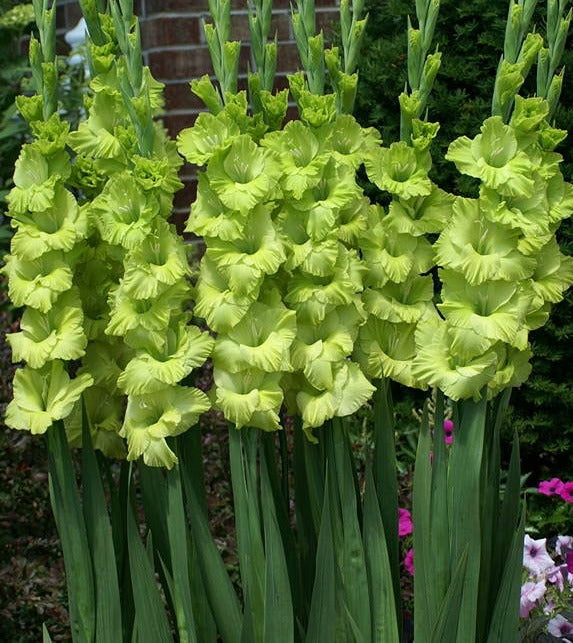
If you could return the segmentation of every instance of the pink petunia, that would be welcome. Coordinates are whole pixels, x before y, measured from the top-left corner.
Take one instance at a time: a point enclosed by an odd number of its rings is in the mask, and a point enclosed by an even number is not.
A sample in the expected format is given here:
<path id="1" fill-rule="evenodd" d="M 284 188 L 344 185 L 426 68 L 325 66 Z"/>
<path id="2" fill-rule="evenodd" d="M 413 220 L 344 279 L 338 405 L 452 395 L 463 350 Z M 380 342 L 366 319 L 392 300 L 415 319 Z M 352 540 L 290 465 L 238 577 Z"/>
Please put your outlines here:
<path id="1" fill-rule="evenodd" d="M 548 622 L 547 629 L 548 633 L 556 637 L 561 638 L 567 635 L 573 634 L 573 624 L 568 621 L 562 615 L 558 615 Z"/>
<path id="2" fill-rule="evenodd" d="M 567 570 L 569 574 L 573 574 L 573 551 L 568 551 L 565 557 Z"/>
<path id="3" fill-rule="evenodd" d="M 541 481 L 538 486 L 538 493 L 548 496 L 559 495 L 563 487 L 563 482 L 558 478 L 553 478 L 550 480 Z"/>
<path id="4" fill-rule="evenodd" d="M 531 581 L 527 582 L 521 587 L 520 606 L 520 618 L 526 618 L 529 616 L 529 612 L 536 606 L 538 601 L 544 596 L 546 590 L 545 579 L 536 583 Z"/>
<path id="5" fill-rule="evenodd" d="M 560 590 L 558 591 L 563 591 L 564 587 L 564 579 L 566 572 L 566 565 L 560 565 L 548 569 L 545 573 L 545 577 L 548 582 L 556 586 Z"/>
<path id="6" fill-rule="evenodd" d="M 565 482 L 562 487 L 559 493 L 560 497 L 564 500 L 569 503 L 573 503 L 573 482 Z"/>
<path id="7" fill-rule="evenodd" d="M 412 547 L 406 554 L 404 558 L 404 565 L 409 574 L 413 576 L 414 574 L 414 551 Z"/>
<path id="8" fill-rule="evenodd" d="M 573 537 L 569 536 L 562 536 L 558 535 L 555 547 L 557 554 L 564 556 L 568 550 L 573 549 Z"/>
<path id="9" fill-rule="evenodd" d="M 406 509 L 398 508 L 399 515 L 399 519 L 398 532 L 399 537 L 403 537 L 408 535 L 413 532 L 413 525 L 410 512 Z"/>
<path id="10" fill-rule="evenodd" d="M 443 423 L 443 429 L 445 433 L 452 433 L 454 429 L 454 422 L 450 419 L 445 419 Z"/>
<path id="11" fill-rule="evenodd" d="M 527 570 L 536 575 L 540 575 L 546 570 L 555 566 L 553 559 L 549 555 L 546 549 L 546 538 L 537 540 L 533 540 L 527 533 L 524 540 L 524 545 L 523 564 Z"/>

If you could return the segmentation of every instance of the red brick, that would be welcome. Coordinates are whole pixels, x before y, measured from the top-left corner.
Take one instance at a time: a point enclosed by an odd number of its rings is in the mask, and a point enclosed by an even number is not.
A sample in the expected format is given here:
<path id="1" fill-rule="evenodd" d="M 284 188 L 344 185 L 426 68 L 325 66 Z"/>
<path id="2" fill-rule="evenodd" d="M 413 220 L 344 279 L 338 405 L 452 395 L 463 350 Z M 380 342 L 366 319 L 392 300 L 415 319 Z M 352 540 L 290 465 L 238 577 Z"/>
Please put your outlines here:
<path id="1" fill-rule="evenodd" d="M 190 44 L 199 44 L 200 39 L 199 34 L 200 27 L 198 18 L 179 18 L 155 17 L 141 22 L 142 44 L 144 49 L 160 47 L 165 45 Z"/>
<path id="2" fill-rule="evenodd" d="M 208 0 L 146 0 L 146 7 L 147 15 L 164 12 L 208 12 Z"/>
<path id="3" fill-rule="evenodd" d="M 172 49 L 160 51 L 154 51 L 149 54 L 149 65 L 154 76 L 159 80 L 168 79 L 181 80 L 197 78 L 207 73 L 212 73 L 212 67 L 208 51 L 206 47 L 200 47 L 190 50 L 182 50 Z"/>
<path id="4" fill-rule="evenodd" d="M 172 138 L 174 138 L 184 129 L 192 125 L 196 117 L 194 114 L 168 114 L 163 117 L 164 124 Z"/>
<path id="5" fill-rule="evenodd" d="M 279 40 L 286 40 L 290 39 L 290 18 L 289 14 L 283 13 L 273 15 L 271 23 L 270 37 L 273 38 L 276 31 Z M 232 29 L 231 34 L 233 39 L 240 40 L 245 42 L 250 40 L 250 34 L 249 23 L 247 14 L 234 14 L 232 17 Z"/>
<path id="6" fill-rule="evenodd" d="M 332 31 L 334 27 L 336 27 L 339 20 L 339 12 L 335 9 L 331 10 L 333 11 L 328 11 L 317 13 L 316 20 L 317 27 L 317 31 L 323 30 L 326 34 Z"/>
<path id="7" fill-rule="evenodd" d="M 78 4 L 67 4 L 65 7 L 65 23 L 67 28 L 70 29 L 76 26 L 76 25 L 82 16 L 81 10 Z"/>
<path id="8" fill-rule="evenodd" d="M 165 98 L 167 111 L 177 109 L 199 109 L 203 108 L 203 102 L 192 92 L 188 82 L 166 85 L 165 90 Z"/>
<path id="9" fill-rule="evenodd" d="M 277 72 L 294 72 L 300 67 L 298 52 L 295 44 L 283 43 L 279 46 L 277 64 Z"/>

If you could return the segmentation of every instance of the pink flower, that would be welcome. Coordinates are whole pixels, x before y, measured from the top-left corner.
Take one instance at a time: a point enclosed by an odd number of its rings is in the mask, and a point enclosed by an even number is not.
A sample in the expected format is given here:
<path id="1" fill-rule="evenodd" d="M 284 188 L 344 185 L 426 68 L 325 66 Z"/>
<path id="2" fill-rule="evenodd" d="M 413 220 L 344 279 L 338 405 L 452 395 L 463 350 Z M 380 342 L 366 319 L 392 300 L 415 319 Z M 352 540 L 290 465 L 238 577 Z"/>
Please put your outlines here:
<path id="1" fill-rule="evenodd" d="M 558 615 L 552 619 L 548 623 L 547 630 L 549 634 L 559 638 L 563 637 L 566 635 L 573 634 L 573 625 L 562 616 Z"/>
<path id="2" fill-rule="evenodd" d="M 573 482 L 565 482 L 562 486 L 559 492 L 560 497 L 567 502 L 573 503 Z"/>
<path id="3" fill-rule="evenodd" d="M 544 596 L 546 589 L 545 580 L 536 583 L 530 581 L 525 583 L 521 588 L 520 607 L 520 618 L 526 618 L 529 616 L 529 612 L 535 607 L 539 599 L 540 599 Z"/>
<path id="4" fill-rule="evenodd" d="M 454 424 L 452 420 L 446 419 L 443 423 L 444 439 L 445 443 L 449 445 L 453 444 L 453 438 Z"/>
<path id="5" fill-rule="evenodd" d="M 526 534 L 524 541 L 523 565 L 533 574 L 538 575 L 542 574 L 546 570 L 556 565 L 553 560 L 549 555 L 546 549 L 546 538 L 537 540 L 533 540 L 530 536 Z"/>
<path id="6" fill-rule="evenodd" d="M 398 510 L 399 514 L 399 518 L 398 533 L 399 537 L 403 537 L 408 535 L 413 532 L 413 525 L 410 512 L 408 510 L 399 508 Z"/>
<path id="7" fill-rule="evenodd" d="M 538 486 L 538 493 L 548 496 L 559 495 L 563 487 L 563 482 L 558 478 L 552 478 L 551 480 L 541 481 Z"/>
<path id="8" fill-rule="evenodd" d="M 573 538 L 570 536 L 557 536 L 557 540 L 555 545 L 556 553 L 562 556 L 565 556 L 567 550 L 573 549 Z"/>
<path id="9" fill-rule="evenodd" d="M 545 575 L 547 581 L 552 584 L 558 587 L 559 591 L 563 591 L 564 587 L 564 578 L 566 570 L 566 565 L 560 565 L 546 570 Z"/>
<path id="10" fill-rule="evenodd" d="M 573 574 L 573 551 L 568 551 L 565 557 L 567 570 L 569 574 Z"/>
<path id="11" fill-rule="evenodd" d="M 411 549 L 409 549 L 404 558 L 404 565 L 409 574 L 413 576 L 414 574 L 414 551 L 412 547 Z"/>

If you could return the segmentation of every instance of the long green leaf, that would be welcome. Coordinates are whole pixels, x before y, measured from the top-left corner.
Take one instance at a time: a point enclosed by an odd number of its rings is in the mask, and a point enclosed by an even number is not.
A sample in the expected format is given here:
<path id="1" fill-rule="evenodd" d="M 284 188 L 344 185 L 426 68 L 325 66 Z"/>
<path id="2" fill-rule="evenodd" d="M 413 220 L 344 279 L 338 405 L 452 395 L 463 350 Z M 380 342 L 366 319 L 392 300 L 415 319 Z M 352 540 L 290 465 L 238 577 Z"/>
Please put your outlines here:
<path id="1" fill-rule="evenodd" d="M 172 639 L 169 625 L 162 600 L 157 585 L 153 568 L 145 548 L 139 537 L 137 526 L 134 517 L 131 505 L 127 508 L 127 532 L 129 560 L 133 594 L 135 606 L 135 626 L 137 630 L 137 640 L 141 643 L 171 643 Z"/>
<path id="2" fill-rule="evenodd" d="M 429 429 L 428 412 L 428 406 L 426 402 L 423 414 L 418 442 L 414 473 L 413 492 L 413 515 L 414 531 L 413 536 L 414 544 L 416 572 L 414 578 L 414 626 L 416 643 L 424 643 L 429 640 L 437 610 L 434 599 L 432 580 L 429 572 L 432 553 L 429 542 L 430 522 L 431 465 L 430 460 L 431 438 Z M 435 546 L 446 546 L 448 543 L 436 543 Z"/>
<path id="3" fill-rule="evenodd" d="M 180 643 L 195 643 L 197 639 L 191 595 L 191 588 L 189 578 L 189 563 L 187 545 L 187 526 L 185 517 L 179 468 L 175 467 L 167 473 L 167 503 L 166 520 L 171 558 L 171 566 L 173 582 L 173 592 L 174 604 Z"/>
<path id="4" fill-rule="evenodd" d="M 283 541 L 280 532 L 266 459 L 261 458 L 261 493 L 265 543 L 265 604 L 263 641 L 279 641 L 286 643 L 294 643 L 294 618 L 288 567 L 283 547 Z"/>
<path id="5" fill-rule="evenodd" d="M 371 628 L 368 583 L 362 537 L 359 522 L 352 461 L 351 447 L 345 436 L 344 426 L 339 417 L 332 420 L 331 430 L 328 438 L 333 452 L 329 455 L 329 481 L 332 481 L 331 492 L 339 500 L 341 522 L 332 525 L 342 535 L 340 552 L 337 553 L 343 586 L 344 602 L 363 640 L 371 641 Z"/>
<path id="6" fill-rule="evenodd" d="M 50 477 L 50 493 L 53 511 L 62 546 L 66 571 L 66 577 L 72 634 L 73 641 L 91 643 L 95 635 L 95 597 L 92 564 L 85 524 L 75 478 L 74 470 L 64 428 L 62 422 L 57 422 L 47 432 L 48 453 Z"/>
<path id="7" fill-rule="evenodd" d="M 336 591 L 335 586 L 336 576 L 329 493 L 325 486 L 322 514 L 322 522 L 319 534 L 316 565 L 316 574 L 313 589 L 307 634 L 305 639 L 306 643 L 332 643 L 336 640 L 335 635 L 337 617 L 336 612 Z"/>
<path id="8" fill-rule="evenodd" d="M 52 640 L 49 633 L 45 623 L 42 626 L 42 643 L 52 643 Z"/>
<path id="9" fill-rule="evenodd" d="M 366 474 L 366 484 L 364 500 L 364 549 L 369 588 L 369 598 L 372 626 L 372 643 L 399 643 L 399 637 L 392 578 L 381 515 L 371 468 L 369 467 Z"/>
<path id="10" fill-rule="evenodd" d="M 83 510 L 88 540 L 92 555 L 95 586 L 96 612 L 96 640 L 100 643 L 116 643 L 122 631 L 121 601 L 111 526 L 106 504 L 100 471 L 92 445 L 84 404 L 82 406 L 83 414 L 82 462 L 83 498 Z"/>
<path id="11" fill-rule="evenodd" d="M 216 545 L 209 530 L 207 513 L 203 495 L 204 491 L 200 442 L 186 434 L 178 438 L 179 450 L 179 466 L 189 511 L 191 532 L 204 587 L 218 629 L 225 643 L 239 643 L 241 636 L 242 619 L 238 599 Z"/>
<path id="12" fill-rule="evenodd" d="M 432 580 L 434 604 L 441 604 L 447 592 L 450 581 L 450 553 L 448 544 L 450 540 L 448 510 L 447 454 L 444 439 L 443 425 L 444 417 L 444 394 L 438 390 L 434 417 L 433 458 L 431 469 L 430 523 L 430 542 L 436 545 L 432 547 L 429 565 L 428 575 Z"/>
<path id="13" fill-rule="evenodd" d="M 487 412 L 487 402 L 485 392 L 480 401 L 467 400 L 457 403 L 462 406 L 461 420 L 457 426 L 454 443 L 451 450 L 448 482 L 450 490 L 451 540 L 451 555 L 453 561 L 457 561 L 466 549 L 471 553 L 467 564 L 460 610 L 459 636 L 471 641 L 475 639 L 477 622 L 479 582 L 481 552 L 480 493 L 485 424 Z"/>
<path id="14" fill-rule="evenodd" d="M 374 455 L 373 474 L 385 532 L 389 560 L 392 573 L 397 614 L 401 613 L 400 588 L 400 572 L 398 522 L 398 485 L 396 473 L 397 469 L 395 445 L 395 436 L 394 415 L 390 381 L 383 377 L 378 383 L 375 395 L 374 416 Z M 398 625 L 400 633 L 402 628 L 401 620 Z"/>
<path id="15" fill-rule="evenodd" d="M 519 610 L 521 581 L 525 517 L 525 504 L 522 510 L 521 518 L 517 530 L 515 531 L 509 554 L 507 558 L 491 622 L 487 643 L 495 643 L 502 641 L 506 643 L 516 643 L 519 639 Z"/>
<path id="16" fill-rule="evenodd" d="M 466 549 L 459 558 L 456 566 L 453 571 L 452 580 L 442 603 L 432 634 L 431 643 L 455 643 L 467 640 L 464 638 L 458 638 L 458 633 L 460 613 L 460 608 L 463 592 L 463 586 L 465 577 L 468 558 L 468 553 Z"/>
<path id="17" fill-rule="evenodd" d="M 230 426 L 229 433 L 230 459 L 235 512 L 237 539 L 241 577 L 245 599 L 249 601 L 250 609 L 247 615 L 252 617 L 252 625 L 254 629 L 253 643 L 262 643 L 264 616 L 264 578 L 265 560 L 258 493 L 257 470 L 257 436 L 256 429 L 243 429 L 239 431 Z"/>

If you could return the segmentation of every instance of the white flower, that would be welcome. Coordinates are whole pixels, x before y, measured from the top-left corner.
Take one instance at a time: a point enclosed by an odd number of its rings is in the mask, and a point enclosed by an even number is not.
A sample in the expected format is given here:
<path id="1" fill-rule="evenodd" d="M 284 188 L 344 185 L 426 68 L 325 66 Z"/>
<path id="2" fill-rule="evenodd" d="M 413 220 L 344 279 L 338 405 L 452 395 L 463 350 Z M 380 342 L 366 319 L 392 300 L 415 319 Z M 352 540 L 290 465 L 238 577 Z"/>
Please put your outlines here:
<path id="1" fill-rule="evenodd" d="M 524 545 L 523 564 L 529 572 L 538 576 L 542 574 L 547 569 L 555 566 L 554 562 L 547 552 L 546 547 L 546 538 L 534 540 L 526 533 L 524 541 Z"/>

